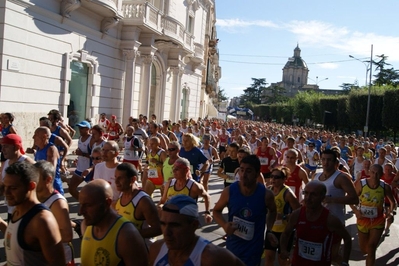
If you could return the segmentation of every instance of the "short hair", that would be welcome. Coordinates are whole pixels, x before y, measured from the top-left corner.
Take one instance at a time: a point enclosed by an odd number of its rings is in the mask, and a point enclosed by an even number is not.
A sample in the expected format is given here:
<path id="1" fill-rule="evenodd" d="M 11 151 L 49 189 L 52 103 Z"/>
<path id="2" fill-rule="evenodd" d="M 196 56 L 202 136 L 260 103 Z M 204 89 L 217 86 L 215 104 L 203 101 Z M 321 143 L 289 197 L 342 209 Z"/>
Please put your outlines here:
<path id="1" fill-rule="evenodd" d="M 58 110 L 52 109 L 54 110 L 49 110 L 51 111 L 47 114 L 50 115 L 51 115 L 54 120 L 59 121 L 61 120 L 61 114 Z"/>
<path id="2" fill-rule="evenodd" d="M 261 138 L 262 143 L 264 139 L 265 140 L 266 139 L 269 143 L 269 141 L 268 137 L 264 136 Z"/>
<path id="3" fill-rule="evenodd" d="M 235 148 L 237 151 L 239 149 L 239 145 L 235 142 L 234 142 L 230 144 L 229 143 L 229 147 Z"/>
<path id="4" fill-rule="evenodd" d="M 175 147 L 179 150 L 181 149 L 181 146 L 179 142 L 177 141 L 170 141 L 169 144 Z"/>
<path id="5" fill-rule="evenodd" d="M 336 161 L 338 161 L 339 155 L 338 151 L 331 149 L 325 149 L 321 154 L 321 155 L 325 154 L 327 155 L 331 155 L 333 156 L 333 160 Z"/>
<path id="6" fill-rule="evenodd" d="M 50 128 L 52 124 L 50 120 L 49 121 L 48 117 L 41 117 L 39 120 L 40 123 L 44 123 L 44 127 L 45 126 Z"/>
<path id="7" fill-rule="evenodd" d="M 190 168 L 190 163 L 188 159 L 181 157 L 179 157 L 175 162 L 174 164 L 177 164 L 187 166 L 185 167 Z"/>
<path id="8" fill-rule="evenodd" d="M 279 166 L 279 167 L 274 168 L 271 170 L 271 174 L 274 171 L 279 171 L 283 174 L 283 178 L 287 178 L 290 177 L 291 173 L 290 169 L 287 167 L 283 166 Z"/>
<path id="9" fill-rule="evenodd" d="M 113 141 L 108 141 L 103 145 L 108 144 L 109 144 L 115 152 L 118 152 L 119 151 L 119 147 L 117 142 Z"/>
<path id="10" fill-rule="evenodd" d="M 23 184 L 27 186 L 28 186 L 30 182 L 35 182 L 37 183 L 39 178 L 39 174 L 35 167 L 31 163 L 25 162 L 16 162 L 12 164 L 4 171 L 9 175 L 18 176 Z"/>
<path id="11" fill-rule="evenodd" d="M 133 118 L 135 119 L 132 119 L 133 124 L 134 123 L 138 123 L 139 122 L 137 118 Z"/>
<path id="12" fill-rule="evenodd" d="M 91 130 L 97 131 L 102 137 L 104 133 L 104 131 L 102 127 L 98 125 L 94 125 L 91 129 Z"/>
<path id="13" fill-rule="evenodd" d="M 94 148 L 91 152 L 91 154 L 96 153 L 94 152 L 101 153 L 102 147 L 100 146 L 98 146 Z"/>
<path id="14" fill-rule="evenodd" d="M 250 155 L 245 157 L 241 160 L 240 165 L 244 163 L 247 164 L 249 164 L 254 167 L 255 170 L 258 174 L 260 171 L 261 166 L 260 161 L 257 155 Z"/>
<path id="15" fill-rule="evenodd" d="M 126 163 L 124 163 L 119 164 L 116 168 L 116 170 L 125 172 L 127 177 L 131 180 L 134 176 L 138 177 L 138 172 L 136 168 L 133 164 L 124 162 Z"/>
<path id="16" fill-rule="evenodd" d="M 151 136 L 150 141 L 154 141 L 159 145 L 161 143 L 160 138 L 156 137 L 152 137 Z"/>
<path id="17" fill-rule="evenodd" d="M 6 112 L 7 113 L 3 113 L 3 115 L 7 116 L 11 123 L 12 122 L 13 122 L 15 118 L 15 117 L 12 113 Z"/>
<path id="18" fill-rule="evenodd" d="M 38 170 L 39 176 L 42 180 L 44 180 L 48 177 L 51 177 L 54 181 L 54 178 L 56 174 L 56 170 L 54 166 L 49 162 L 44 160 L 40 160 L 34 164 L 34 167 Z"/>
<path id="19" fill-rule="evenodd" d="M 381 165 L 377 164 L 374 164 L 370 167 L 375 167 L 377 169 L 377 173 L 380 178 L 383 174 L 383 167 Z"/>
<path id="20" fill-rule="evenodd" d="M 297 150 L 292 148 L 290 149 L 289 150 L 288 148 L 287 153 L 291 152 L 289 153 L 294 153 L 297 158 L 299 155 Z"/>
<path id="21" fill-rule="evenodd" d="M 243 153 L 247 155 L 245 156 L 248 156 L 252 154 L 250 149 L 248 149 L 250 148 L 245 146 L 243 147 L 242 147 L 238 149 L 238 153 Z"/>
<path id="22" fill-rule="evenodd" d="M 161 122 L 165 124 L 165 126 L 169 126 L 169 121 L 168 120 L 164 120 Z"/>

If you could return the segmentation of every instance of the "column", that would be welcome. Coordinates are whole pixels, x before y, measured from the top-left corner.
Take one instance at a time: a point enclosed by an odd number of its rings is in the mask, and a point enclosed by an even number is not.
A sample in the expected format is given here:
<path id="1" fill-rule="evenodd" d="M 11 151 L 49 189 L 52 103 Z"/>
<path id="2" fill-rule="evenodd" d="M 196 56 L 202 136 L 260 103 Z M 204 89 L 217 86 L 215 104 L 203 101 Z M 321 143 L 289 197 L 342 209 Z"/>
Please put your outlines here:
<path id="1" fill-rule="evenodd" d="M 150 97 L 151 77 L 151 72 L 153 59 L 153 55 L 149 54 L 151 55 L 141 55 L 142 61 L 141 77 L 140 96 L 140 104 L 139 113 L 147 116 L 151 115 L 147 112 L 149 112 Z"/>
<path id="2" fill-rule="evenodd" d="M 130 116 L 132 115 L 133 105 L 133 94 L 135 78 L 135 70 L 136 58 L 139 53 L 138 54 L 137 48 L 135 48 L 130 50 L 123 50 L 123 54 L 125 59 L 125 72 L 124 87 L 123 106 L 123 110 L 122 117 L 121 121 L 127 121 Z"/>

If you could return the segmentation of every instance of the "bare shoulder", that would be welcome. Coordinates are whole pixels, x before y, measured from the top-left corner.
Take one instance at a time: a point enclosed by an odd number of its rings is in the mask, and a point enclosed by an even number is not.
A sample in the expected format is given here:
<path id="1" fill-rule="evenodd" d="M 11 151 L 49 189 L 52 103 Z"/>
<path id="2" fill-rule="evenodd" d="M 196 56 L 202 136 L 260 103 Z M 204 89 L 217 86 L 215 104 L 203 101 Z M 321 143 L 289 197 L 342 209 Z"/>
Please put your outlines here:
<path id="1" fill-rule="evenodd" d="M 151 245 L 149 249 L 149 265 L 153 265 L 160 251 L 163 244 L 164 244 L 164 240 L 159 240 L 151 244 Z"/>
<path id="2" fill-rule="evenodd" d="M 232 253 L 228 250 L 224 248 L 214 245 L 210 243 L 205 247 L 201 256 L 201 265 L 211 266 L 216 265 L 214 266 L 225 265 L 240 266 L 245 264 Z"/>

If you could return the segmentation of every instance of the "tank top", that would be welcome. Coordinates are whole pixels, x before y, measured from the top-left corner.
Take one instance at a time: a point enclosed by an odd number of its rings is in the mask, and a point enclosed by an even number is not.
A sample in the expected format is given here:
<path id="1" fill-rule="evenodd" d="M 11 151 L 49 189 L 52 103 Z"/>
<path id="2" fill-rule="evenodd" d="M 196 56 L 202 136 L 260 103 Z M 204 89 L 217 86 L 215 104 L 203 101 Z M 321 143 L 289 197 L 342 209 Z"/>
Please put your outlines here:
<path id="1" fill-rule="evenodd" d="M 114 125 L 110 124 L 109 127 L 109 140 L 115 140 L 119 138 L 119 129 L 118 124 L 115 123 Z"/>
<path id="2" fill-rule="evenodd" d="M 143 191 L 139 191 L 128 204 L 124 205 L 121 204 L 121 198 L 123 194 L 122 192 L 116 203 L 115 209 L 117 213 L 125 218 L 134 224 L 134 225 L 138 230 L 142 229 L 143 224 L 145 220 L 140 220 L 136 218 L 135 211 L 138 204 L 140 200 L 144 197 L 148 197 L 150 196 Z"/>
<path id="3" fill-rule="evenodd" d="M 94 149 L 98 147 L 103 148 L 103 147 L 106 142 L 106 141 L 103 140 L 99 143 L 94 142 L 92 146 L 91 148 L 90 146 L 90 149 L 91 153 L 92 153 Z"/>
<path id="4" fill-rule="evenodd" d="M 308 151 L 310 150 L 306 151 L 306 157 L 308 161 L 309 166 L 317 167 L 317 163 L 314 159 L 316 153 L 318 153 L 317 150 Z"/>
<path id="5" fill-rule="evenodd" d="M 169 164 L 169 158 L 168 156 L 163 164 L 162 173 L 163 171 L 164 182 L 167 182 L 169 179 L 174 177 L 173 170 L 173 164 Z"/>
<path id="6" fill-rule="evenodd" d="M 7 161 L 3 162 L 2 175 L 2 182 L 4 182 L 4 178 L 6 173 L 6 170 L 9 166 L 9 160 L 5 160 Z M 5 197 L 4 200 L 5 204 L 7 207 L 8 213 L 11 214 L 12 214 L 15 208 L 15 206 L 9 206 L 7 201 Z M 23 162 L 27 157 L 26 155 L 22 155 L 18 158 L 17 162 Z"/>
<path id="7" fill-rule="evenodd" d="M 78 156 L 78 159 L 76 169 L 77 171 L 82 172 L 90 167 L 90 158 L 83 156 Z M 88 154 L 92 153 L 90 151 L 89 145 L 91 140 L 91 134 L 83 143 L 82 138 L 82 137 L 79 138 L 78 143 L 78 148 L 84 153 Z"/>
<path id="8" fill-rule="evenodd" d="M 44 210 L 49 211 L 47 207 L 42 204 L 36 204 L 24 215 L 16 221 L 10 221 L 7 227 L 5 234 L 4 244 L 6 253 L 7 261 L 7 265 L 25 265 L 29 266 L 42 265 L 48 265 L 46 259 L 41 251 L 36 251 L 30 250 L 24 240 L 24 234 L 26 227 L 33 217 L 40 212 Z"/>
<path id="9" fill-rule="evenodd" d="M 306 208 L 304 205 L 300 210 L 300 214 L 296 226 L 297 241 L 293 255 L 292 264 L 294 266 L 300 266 L 304 265 L 309 266 L 331 266 L 331 254 L 333 234 L 328 229 L 327 224 L 327 220 L 329 213 L 328 209 L 324 208 L 319 218 L 315 221 L 308 221 L 306 217 Z"/>
<path id="10" fill-rule="evenodd" d="M 139 152 L 135 150 L 139 148 L 140 144 L 139 141 L 140 141 L 137 137 L 133 136 L 130 138 L 127 137 L 124 142 L 124 159 L 127 160 L 132 161 L 136 161 L 140 160 Z"/>
<path id="11" fill-rule="evenodd" d="M 354 174 L 355 176 L 360 172 L 363 170 L 363 162 L 359 162 L 357 157 L 355 157 L 354 160 Z"/>
<path id="12" fill-rule="evenodd" d="M 210 242 L 200 236 L 199 235 L 197 242 L 188 259 L 183 265 L 184 266 L 201 265 L 201 259 L 202 253 L 204 249 Z M 158 266 L 170 265 L 168 259 L 168 249 L 165 243 L 162 244 L 160 251 L 157 256 L 153 265 Z"/>
<path id="13" fill-rule="evenodd" d="M 334 184 L 334 182 L 337 177 L 341 172 L 337 169 L 336 171 L 331 177 L 324 181 L 320 181 L 320 177 L 322 173 L 318 173 L 315 177 L 315 180 L 318 180 L 323 183 L 324 183 L 327 189 L 326 197 L 344 197 L 345 195 L 345 191 L 341 189 L 336 188 Z M 324 205 L 331 213 L 339 218 L 341 222 L 345 225 L 345 205 L 343 204 L 329 203 L 324 204 Z"/>
<path id="14" fill-rule="evenodd" d="M 367 153 L 366 150 L 363 154 L 363 155 L 365 158 L 366 159 L 372 159 L 372 152 L 369 150 Z"/>
<path id="15" fill-rule="evenodd" d="M 286 180 L 285 185 L 289 186 L 290 188 L 294 193 L 297 198 L 300 199 L 301 193 L 302 181 L 299 176 L 299 174 L 300 166 L 297 165 L 294 170 L 291 174 Z"/>
<path id="16" fill-rule="evenodd" d="M 255 149 L 258 148 L 258 141 L 256 138 L 254 143 L 252 143 L 250 139 L 250 141 L 248 141 L 248 144 L 252 153 L 254 153 Z"/>
<path id="17" fill-rule="evenodd" d="M 362 169 L 360 179 L 369 178 L 370 176 L 371 175 L 367 175 L 364 169 L 363 171 Z"/>
<path id="18" fill-rule="evenodd" d="M 277 214 L 283 215 L 286 214 L 284 211 L 287 207 L 287 203 L 289 207 L 289 203 L 285 201 L 285 195 L 287 191 L 287 190 L 291 189 L 287 186 L 285 184 L 284 186 L 278 194 L 274 196 L 276 206 L 277 210 Z M 287 220 L 277 219 L 276 217 L 276 220 L 272 228 L 272 231 L 275 232 L 280 232 L 278 233 L 284 232 L 287 222 Z"/>
<path id="19" fill-rule="evenodd" d="M 192 187 L 195 182 L 193 179 L 189 179 L 186 181 L 186 185 L 180 190 L 176 190 L 175 185 L 177 180 L 175 178 L 171 180 L 169 187 L 167 191 L 167 197 L 168 199 L 176 195 L 181 195 L 179 194 L 190 196 L 190 191 Z"/>
<path id="20" fill-rule="evenodd" d="M 121 229 L 125 224 L 130 223 L 127 219 L 121 216 L 117 218 L 117 219 L 114 223 L 109 229 L 105 236 L 101 239 L 97 239 L 93 234 L 93 226 L 88 226 L 84 234 L 81 244 L 81 265 L 102 265 L 106 258 L 106 265 L 123 265 L 123 261 L 121 259 L 118 255 L 116 249 L 116 244 L 119 233 Z"/>
<path id="21" fill-rule="evenodd" d="M 63 196 L 64 192 L 62 185 L 62 181 L 60 175 L 60 156 L 57 161 L 56 169 L 56 174 L 54 178 L 54 182 L 53 185 L 54 189 L 58 191 L 59 191 Z M 35 158 L 34 156 L 35 161 L 43 160 L 47 161 L 47 152 L 49 147 L 54 146 L 54 144 L 52 143 L 48 143 L 43 149 L 39 149 L 36 151 Z"/>
<path id="22" fill-rule="evenodd" d="M 60 133 L 61 127 L 62 126 L 57 126 L 55 130 L 50 133 L 52 133 L 57 136 L 61 137 Z"/>
<path id="23" fill-rule="evenodd" d="M 261 173 L 269 173 L 270 171 L 269 167 L 273 158 L 272 154 L 271 156 L 270 153 L 270 147 L 268 147 L 267 146 L 266 151 L 262 151 L 262 149 L 260 146 L 259 148 L 256 155 L 257 155 L 260 161 L 261 165 Z"/>
<path id="24" fill-rule="evenodd" d="M 66 198 L 57 191 L 55 190 L 50 196 L 50 197 L 46 199 L 43 203 L 43 205 L 44 205 L 51 210 L 51 207 L 54 202 L 58 200 L 63 200 L 67 202 Z M 73 254 L 72 250 L 71 243 L 63 243 L 63 245 L 65 257 L 66 264 L 72 261 L 73 259 Z"/>
<path id="25" fill-rule="evenodd" d="M 2 135 L 3 137 L 9 134 L 10 134 L 10 130 L 13 125 L 11 124 L 7 127 L 3 127 L 1 130 Z"/>
<path id="26" fill-rule="evenodd" d="M 359 197 L 359 208 L 361 212 L 363 217 L 357 220 L 358 225 L 364 225 L 370 223 L 369 221 L 372 220 L 376 222 L 384 220 L 384 209 L 385 187 L 386 183 L 384 181 L 380 180 L 378 187 L 374 189 L 368 186 L 367 179 L 360 180 L 362 188 L 361 193 Z"/>
<path id="27" fill-rule="evenodd" d="M 344 159 L 347 163 L 348 161 L 348 154 L 349 150 L 350 150 L 348 146 L 344 146 L 343 148 L 339 147 L 341 149 L 341 153 L 340 154 L 342 159 Z"/>
<path id="28" fill-rule="evenodd" d="M 257 186 L 253 194 L 249 196 L 244 196 L 240 191 L 239 182 L 235 182 L 229 186 L 228 215 L 228 221 L 237 223 L 238 228 L 234 233 L 234 234 L 227 237 L 226 246 L 229 251 L 230 251 L 243 261 L 245 265 L 258 265 L 260 262 L 263 250 L 264 234 L 266 219 L 267 209 L 265 202 L 266 187 L 263 184 L 257 183 Z"/>
<path id="29" fill-rule="evenodd" d="M 227 135 L 221 135 L 223 134 L 219 135 L 219 142 L 220 146 L 225 146 L 223 147 L 227 146 L 228 142 L 228 140 L 229 136 Z"/>
<path id="30" fill-rule="evenodd" d="M 149 153 L 147 157 L 148 157 L 149 164 L 148 165 L 148 180 L 149 180 L 155 185 L 163 185 L 164 181 L 163 175 L 162 172 L 162 166 L 157 166 L 159 165 L 149 162 L 153 159 L 154 159 L 158 162 L 162 162 L 160 161 L 160 157 L 161 153 L 165 150 L 162 149 L 159 149 L 155 155 L 152 155 L 152 152 Z"/>
<path id="31" fill-rule="evenodd" d="M 174 132 L 179 143 L 182 144 L 182 140 L 183 132 L 181 131 L 179 132 Z"/>

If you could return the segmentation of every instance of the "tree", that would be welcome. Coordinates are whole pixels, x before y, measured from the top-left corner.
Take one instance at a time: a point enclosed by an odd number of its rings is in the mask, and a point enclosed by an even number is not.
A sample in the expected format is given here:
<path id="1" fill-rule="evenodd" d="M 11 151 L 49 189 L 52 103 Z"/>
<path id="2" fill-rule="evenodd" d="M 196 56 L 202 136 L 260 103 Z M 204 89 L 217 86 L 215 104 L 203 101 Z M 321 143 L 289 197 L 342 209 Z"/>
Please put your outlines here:
<path id="1" fill-rule="evenodd" d="M 344 94 L 348 94 L 352 89 L 359 89 L 359 87 L 356 81 L 355 83 L 351 84 L 353 83 L 343 83 L 338 87 L 341 87 Z"/>
<path id="2" fill-rule="evenodd" d="M 228 99 L 228 98 L 223 88 L 222 90 L 219 86 L 218 95 L 218 102 L 220 102 L 227 101 Z"/>
<path id="3" fill-rule="evenodd" d="M 376 55 L 376 57 L 380 59 L 377 61 L 373 61 L 373 64 L 376 65 L 375 71 L 379 72 L 373 76 L 377 79 L 374 80 L 374 85 L 380 86 L 391 85 L 395 87 L 399 86 L 399 74 L 397 69 L 396 71 L 393 67 L 387 68 L 387 67 L 392 65 L 388 63 L 387 62 L 388 56 L 383 55 Z"/>
<path id="4" fill-rule="evenodd" d="M 270 87 L 266 88 L 266 91 L 268 91 L 267 95 L 265 97 L 266 100 L 264 101 L 267 103 L 271 103 L 286 102 L 288 99 L 289 98 L 284 95 L 286 91 L 285 88 L 278 86 L 268 86 Z"/>
<path id="5" fill-rule="evenodd" d="M 256 104 L 260 104 L 261 102 L 261 97 L 262 93 L 265 89 L 267 84 L 265 78 L 261 78 L 257 79 L 258 78 L 252 78 L 253 84 L 252 82 L 251 86 L 244 90 L 244 94 L 242 96 L 242 100 L 244 103 L 247 102 L 251 102 Z"/>

